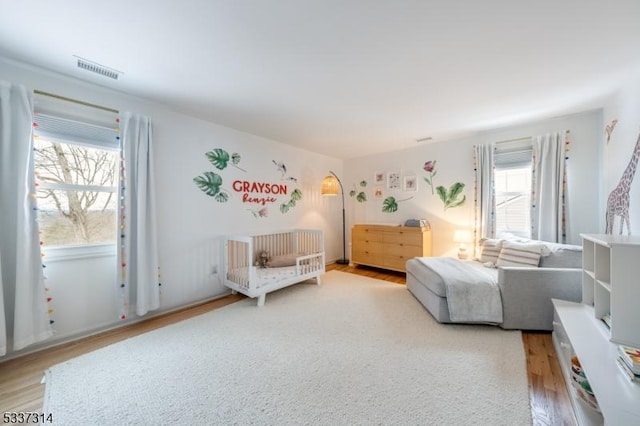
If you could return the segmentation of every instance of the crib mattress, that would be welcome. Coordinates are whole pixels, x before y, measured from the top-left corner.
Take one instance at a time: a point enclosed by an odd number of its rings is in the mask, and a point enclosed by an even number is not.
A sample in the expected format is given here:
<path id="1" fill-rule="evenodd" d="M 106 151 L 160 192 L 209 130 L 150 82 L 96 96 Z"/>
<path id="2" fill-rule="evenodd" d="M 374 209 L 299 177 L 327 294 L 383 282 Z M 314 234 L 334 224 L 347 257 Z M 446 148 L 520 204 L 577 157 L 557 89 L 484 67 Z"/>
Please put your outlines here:
<path id="1" fill-rule="evenodd" d="M 291 266 L 287 267 L 265 268 L 259 268 L 255 271 L 258 278 L 258 283 L 257 287 L 261 287 L 266 286 L 280 282 L 287 278 L 291 278 L 296 276 L 296 266 Z"/>
<path id="2" fill-rule="evenodd" d="M 256 278 L 257 276 L 256 288 L 267 286 L 278 283 L 286 279 L 296 277 L 296 266 L 289 266 L 287 267 L 265 268 L 256 268 Z M 234 277 L 248 277 L 249 273 L 248 267 L 243 267 L 230 270 L 228 276 L 231 281 L 234 281 Z"/>

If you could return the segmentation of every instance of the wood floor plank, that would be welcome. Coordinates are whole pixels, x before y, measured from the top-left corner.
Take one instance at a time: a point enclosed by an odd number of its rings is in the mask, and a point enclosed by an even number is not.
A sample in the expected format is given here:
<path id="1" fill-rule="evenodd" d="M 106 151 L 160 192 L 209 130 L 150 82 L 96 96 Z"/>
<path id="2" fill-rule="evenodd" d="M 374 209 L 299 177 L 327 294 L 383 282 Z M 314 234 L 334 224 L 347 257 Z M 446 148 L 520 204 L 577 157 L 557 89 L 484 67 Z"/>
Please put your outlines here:
<path id="1" fill-rule="evenodd" d="M 217 309 L 242 299 L 240 294 L 226 297 L 116 329 L 0 363 L 0 412 L 15 411 L 34 411 L 41 412 L 44 393 L 44 385 L 40 384 L 44 371 L 53 365 L 134 336 Z M 522 337 L 527 363 L 531 409 L 535 425 L 560 425 L 573 426 L 577 424 L 551 339 L 551 333 L 533 333 L 523 332 Z M 402 285 L 406 283 L 406 277 L 404 273 L 365 267 L 353 267 L 335 264 L 327 266 L 327 270 L 337 270 L 384 280 Z"/>

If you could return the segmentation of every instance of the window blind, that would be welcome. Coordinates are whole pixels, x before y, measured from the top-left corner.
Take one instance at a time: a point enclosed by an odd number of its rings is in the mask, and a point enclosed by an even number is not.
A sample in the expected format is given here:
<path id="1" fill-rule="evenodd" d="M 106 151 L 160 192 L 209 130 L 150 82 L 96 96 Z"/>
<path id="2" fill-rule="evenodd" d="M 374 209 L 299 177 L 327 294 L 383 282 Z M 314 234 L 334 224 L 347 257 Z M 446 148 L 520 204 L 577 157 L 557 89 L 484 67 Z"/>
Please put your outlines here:
<path id="1" fill-rule="evenodd" d="M 532 138 L 523 138 L 517 140 L 501 142 L 496 142 L 494 150 L 494 163 L 497 168 L 511 168 L 520 167 L 531 163 L 532 155 Z"/>
<path id="2" fill-rule="evenodd" d="M 117 113 L 96 108 L 64 99 L 60 99 L 36 93 L 34 97 L 34 122 L 35 126 L 34 133 L 42 137 L 63 142 L 68 142 L 99 147 L 105 149 L 118 149 L 118 132 Z"/>

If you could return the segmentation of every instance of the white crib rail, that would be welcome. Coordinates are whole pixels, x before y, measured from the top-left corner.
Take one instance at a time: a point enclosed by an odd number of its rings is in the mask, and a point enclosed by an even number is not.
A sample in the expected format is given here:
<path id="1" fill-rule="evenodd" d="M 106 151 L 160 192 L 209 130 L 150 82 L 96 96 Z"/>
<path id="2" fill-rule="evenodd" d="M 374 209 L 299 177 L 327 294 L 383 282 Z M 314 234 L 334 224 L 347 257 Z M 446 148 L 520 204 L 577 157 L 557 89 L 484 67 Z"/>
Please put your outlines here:
<path id="1" fill-rule="evenodd" d="M 296 275 L 302 275 L 309 274 L 323 269 L 325 262 L 324 252 L 316 253 L 299 257 L 296 260 Z"/>
<path id="2" fill-rule="evenodd" d="M 231 281 L 239 286 L 250 290 L 254 290 L 256 281 L 255 276 L 253 241 L 251 237 L 228 237 L 225 242 L 224 258 L 225 266 L 225 279 Z"/>

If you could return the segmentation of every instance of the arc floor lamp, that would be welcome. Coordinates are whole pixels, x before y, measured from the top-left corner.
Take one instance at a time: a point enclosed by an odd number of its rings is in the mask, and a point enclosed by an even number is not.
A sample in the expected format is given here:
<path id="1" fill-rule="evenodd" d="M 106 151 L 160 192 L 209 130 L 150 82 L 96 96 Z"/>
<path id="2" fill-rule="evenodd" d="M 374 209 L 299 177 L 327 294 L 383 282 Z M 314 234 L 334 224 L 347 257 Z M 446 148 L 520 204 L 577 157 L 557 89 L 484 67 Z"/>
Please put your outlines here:
<path id="1" fill-rule="evenodd" d="M 340 180 L 334 172 L 330 171 L 330 175 L 326 176 L 323 180 L 322 184 L 321 193 L 324 196 L 336 196 L 340 193 L 342 197 L 342 230 L 343 250 L 343 254 L 342 258 L 337 260 L 336 263 L 345 265 L 350 263 L 346 256 L 346 240 L 345 217 L 345 209 L 344 192 L 342 184 Z"/>

